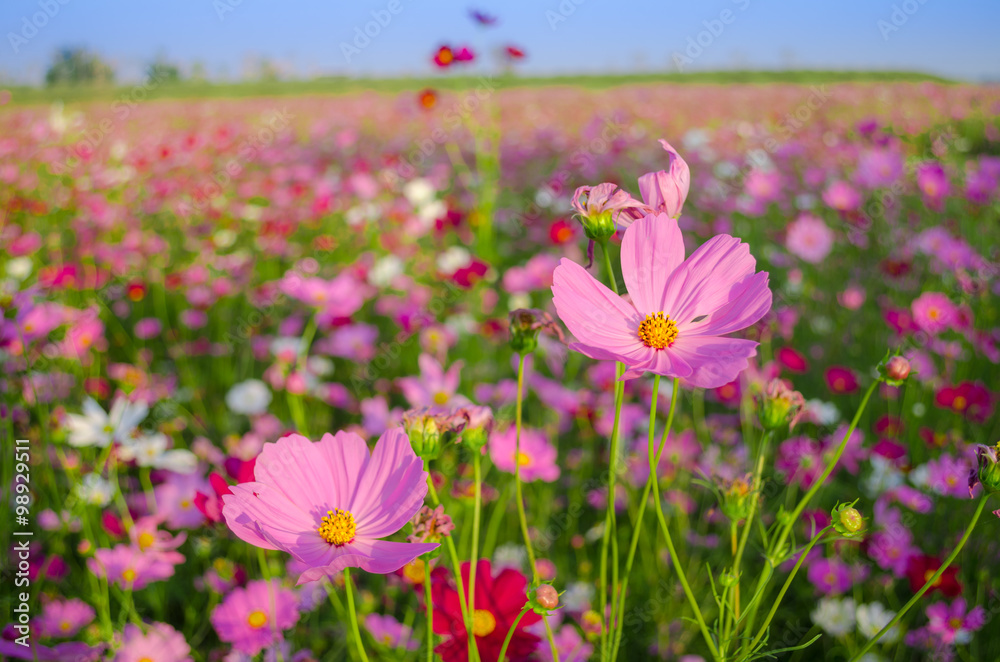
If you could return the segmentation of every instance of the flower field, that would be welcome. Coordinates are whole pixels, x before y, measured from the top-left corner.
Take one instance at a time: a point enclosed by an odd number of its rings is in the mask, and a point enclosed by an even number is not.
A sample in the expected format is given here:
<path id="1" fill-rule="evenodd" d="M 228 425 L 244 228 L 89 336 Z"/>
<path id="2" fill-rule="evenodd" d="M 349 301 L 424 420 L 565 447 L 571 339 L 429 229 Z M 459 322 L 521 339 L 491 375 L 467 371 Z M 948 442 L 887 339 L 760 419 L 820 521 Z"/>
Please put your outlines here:
<path id="1" fill-rule="evenodd" d="M 3 659 L 130 662 L 366 660 L 991 660 L 1000 658 L 997 492 L 1000 488 L 1000 88 L 936 83 L 708 84 L 519 87 L 485 76 L 464 89 L 225 99 L 141 100 L 133 91 L 110 101 L 0 107 L 0 428 L 3 488 Z"/>

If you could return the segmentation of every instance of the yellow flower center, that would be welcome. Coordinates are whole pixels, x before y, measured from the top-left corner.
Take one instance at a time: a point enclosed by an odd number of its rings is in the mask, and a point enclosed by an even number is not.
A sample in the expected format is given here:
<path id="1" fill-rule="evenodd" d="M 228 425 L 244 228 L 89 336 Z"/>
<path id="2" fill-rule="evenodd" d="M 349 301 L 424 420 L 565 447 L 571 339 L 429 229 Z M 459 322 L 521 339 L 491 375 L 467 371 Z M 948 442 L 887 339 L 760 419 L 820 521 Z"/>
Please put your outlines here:
<path id="1" fill-rule="evenodd" d="M 67 621 L 62 621 L 59 626 L 60 630 L 66 632 L 64 631 L 69 631 L 71 628 L 71 624 Z"/>
<path id="2" fill-rule="evenodd" d="M 254 629 L 259 629 L 265 626 L 269 617 L 263 612 L 258 610 L 250 613 L 247 619 L 247 623 Z"/>
<path id="3" fill-rule="evenodd" d="M 949 620 L 950 627 L 954 630 L 962 629 L 963 623 L 961 619 L 957 618 L 953 618 Z"/>
<path id="4" fill-rule="evenodd" d="M 415 559 L 415 560 L 407 564 L 403 567 L 403 574 L 406 579 L 415 584 L 419 584 L 423 582 L 425 577 L 424 565 L 424 561 L 420 559 Z"/>
<path id="5" fill-rule="evenodd" d="M 341 546 L 350 542 L 354 539 L 356 530 L 356 524 L 353 515 L 349 512 L 342 509 L 338 509 L 335 511 L 329 510 L 326 516 L 322 518 L 318 532 L 323 539 L 329 543 L 337 546 Z"/>
<path id="6" fill-rule="evenodd" d="M 924 579 L 925 583 L 930 581 L 931 577 L 936 573 L 937 569 L 929 569 L 925 571 Z M 938 578 L 938 580 L 931 586 L 939 586 L 942 582 L 942 578 Z"/>
<path id="7" fill-rule="evenodd" d="M 522 466 L 527 466 L 531 463 L 531 459 L 528 455 L 523 452 L 519 452 L 516 456 L 516 460 L 518 465 Z"/>
<path id="8" fill-rule="evenodd" d="M 443 405 L 447 403 L 449 399 L 449 395 L 443 391 L 438 391 L 434 396 L 433 400 L 436 405 Z"/>
<path id="9" fill-rule="evenodd" d="M 484 637 L 489 635 L 496 629 L 496 619 L 490 611 L 482 609 L 475 609 L 473 616 L 473 632 L 476 637 Z"/>
<path id="10" fill-rule="evenodd" d="M 124 581 L 128 583 L 134 582 L 136 576 L 136 572 L 132 568 L 128 568 L 122 572 L 121 576 Z"/>
<path id="11" fill-rule="evenodd" d="M 962 396 L 956 396 L 953 401 L 953 409 L 961 411 L 965 409 L 967 404 L 967 400 Z"/>
<path id="12" fill-rule="evenodd" d="M 152 546 L 155 541 L 155 537 L 149 532 L 143 532 L 138 538 L 138 544 L 141 550 L 144 550 Z"/>
<path id="13" fill-rule="evenodd" d="M 138 662 L 154 662 L 152 659 L 152 658 L 147 657 L 143 657 L 138 660 Z"/>
<path id="14" fill-rule="evenodd" d="M 647 315 L 638 327 L 638 338 L 648 347 L 660 350 L 670 346 L 675 342 L 678 334 L 676 323 L 662 312 Z"/>

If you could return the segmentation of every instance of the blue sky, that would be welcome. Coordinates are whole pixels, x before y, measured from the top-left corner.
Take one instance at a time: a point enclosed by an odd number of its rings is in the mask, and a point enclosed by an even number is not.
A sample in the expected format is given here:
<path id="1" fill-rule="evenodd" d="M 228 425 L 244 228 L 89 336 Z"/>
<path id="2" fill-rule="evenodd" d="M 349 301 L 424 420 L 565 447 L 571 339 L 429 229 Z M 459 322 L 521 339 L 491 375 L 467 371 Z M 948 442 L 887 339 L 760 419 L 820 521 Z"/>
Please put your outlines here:
<path id="1" fill-rule="evenodd" d="M 282 70 L 299 77 L 327 74 L 360 76 L 425 75 L 434 72 L 429 57 L 439 43 L 466 43 L 484 55 L 509 42 L 525 49 L 529 58 L 518 67 L 526 74 L 585 73 L 765 68 L 911 69 L 969 80 L 1000 79 L 1000 3 L 995 0 L 859 0 L 780 2 L 776 0 L 486 0 L 477 3 L 454 0 L 4 0 L 0 6 L 0 77 L 7 82 L 40 82 L 55 49 L 72 44 L 95 49 L 114 64 L 122 81 L 137 80 L 146 65 L 158 52 L 185 68 L 201 61 L 211 78 L 239 78 L 263 57 L 275 62 Z M 366 46 L 345 56 L 341 44 L 353 45 L 354 37 L 380 14 L 384 24 Z M 499 17 L 498 26 L 485 30 L 468 19 L 469 8 L 478 8 Z M 475 67 L 489 68 L 488 56 Z"/>

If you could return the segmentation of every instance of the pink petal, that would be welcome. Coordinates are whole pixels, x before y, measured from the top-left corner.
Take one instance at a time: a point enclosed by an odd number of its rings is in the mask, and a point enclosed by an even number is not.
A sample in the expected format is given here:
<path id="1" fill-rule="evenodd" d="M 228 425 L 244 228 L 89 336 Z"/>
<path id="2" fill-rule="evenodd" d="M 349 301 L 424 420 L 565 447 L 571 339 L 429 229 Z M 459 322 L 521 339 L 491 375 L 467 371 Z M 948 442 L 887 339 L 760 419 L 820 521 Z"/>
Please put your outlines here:
<path id="1" fill-rule="evenodd" d="M 681 324 L 678 329 L 680 335 L 703 335 L 720 336 L 746 328 L 757 322 L 770 310 L 772 303 L 772 293 L 768 286 L 768 272 L 757 272 L 732 286 L 728 296 L 730 301 L 713 312 L 709 313 L 703 321 L 693 324 Z"/>
<path id="2" fill-rule="evenodd" d="M 670 348 L 671 352 L 679 356 L 689 364 L 693 371 L 685 380 L 693 386 L 704 388 L 716 388 L 733 381 L 748 365 L 747 359 L 756 355 L 757 343 L 749 340 L 733 338 L 705 336 L 680 336 Z"/>
<path id="3" fill-rule="evenodd" d="M 730 235 L 717 235 L 695 250 L 689 258 L 670 275 L 663 298 L 663 311 L 680 324 L 689 324 L 698 316 L 711 314 L 727 303 L 734 285 L 753 273 L 756 263 L 749 251 L 749 245 Z"/>
<path id="4" fill-rule="evenodd" d="M 637 331 L 641 318 L 635 308 L 595 279 L 579 265 L 564 257 L 553 273 L 553 300 L 558 314 L 569 330 L 581 342 L 570 344 L 571 348 L 593 358 L 600 359 L 620 358 L 629 364 L 645 356 L 649 350 L 638 338 Z"/>
<path id="5" fill-rule="evenodd" d="M 428 489 L 427 484 L 428 473 L 424 471 L 422 459 L 416 456 L 405 433 L 399 428 L 386 430 L 376 444 L 371 461 L 359 481 L 358 489 L 350 508 L 356 520 L 358 537 L 381 538 L 397 532 L 409 521 L 422 505 Z"/>
<path id="6" fill-rule="evenodd" d="M 622 242 L 621 259 L 625 284 L 635 306 L 641 315 L 663 311 L 663 298 L 669 276 L 684 262 L 684 244 L 677 221 L 664 214 L 646 216 L 636 221 L 625 231 Z"/>
<path id="7" fill-rule="evenodd" d="M 357 567 L 371 573 L 384 574 L 393 572 L 420 556 L 437 548 L 438 544 L 422 543 L 405 543 L 363 539 L 357 539 L 353 542 L 341 547 L 330 546 L 329 560 L 325 565 L 313 567 L 302 574 L 297 583 L 300 584 L 321 579 L 325 577 L 335 577 L 347 567 Z"/>
<path id="8" fill-rule="evenodd" d="M 322 540 L 317 533 L 318 521 L 296 504 L 288 500 L 284 494 L 266 484 L 255 482 L 250 482 L 232 486 L 231 493 L 223 496 L 223 515 L 229 528 L 241 539 L 253 545 L 267 549 L 281 549 L 288 551 L 312 535 L 317 539 Z"/>
<path id="9" fill-rule="evenodd" d="M 676 377 L 687 378 L 691 375 L 693 370 L 684 357 L 674 352 L 675 343 L 671 348 L 662 350 L 652 350 L 649 359 L 630 368 L 622 378 L 629 379 L 640 376 L 646 371 L 672 378 Z"/>

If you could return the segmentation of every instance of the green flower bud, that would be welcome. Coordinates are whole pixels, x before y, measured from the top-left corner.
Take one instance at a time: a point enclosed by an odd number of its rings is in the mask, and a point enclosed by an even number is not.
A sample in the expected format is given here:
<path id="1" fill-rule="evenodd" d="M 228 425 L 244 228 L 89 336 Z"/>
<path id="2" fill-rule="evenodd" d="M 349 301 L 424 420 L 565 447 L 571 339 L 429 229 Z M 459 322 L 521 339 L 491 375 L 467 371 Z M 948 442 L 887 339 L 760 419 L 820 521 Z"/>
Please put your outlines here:
<path id="1" fill-rule="evenodd" d="M 831 513 L 832 524 L 837 532 L 841 535 L 848 538 L 863 536 L 865 529 L 865 520 L 860 511 L 853 507 L 857 500 L 849 504 L 838 504 Z"/>
<path id="2" fill-rule="evenodd" d="M 976 450 L 977 464 L 977 470 L 971 475 L 969 488 L 971 496 L 976 483 L 981 484 L 987 494 L 1000 492 L 1000 445 L 1000 441 L 994 446 L 978 445 Z"/>
<path id="3" fill-rule="evenodd" d="M 758 393 L 755 398 L 759 422 L 765 430 L 776 430 L 787 424 L 793 428 L 805 403 L 804 397 L 797 391 L 792 390 L 789 383 L 780 379 L 773 379 L 767 385 L 764 390 Z"/>
<path id="4" fill-rule="evenodd" d="M 435 459 L 440 455 L 442 444 L 442 431 L 436 416 L 425 411 L 412 411 L 404 414 L 403 425 L 415 454 L 426 461 Z"/>

